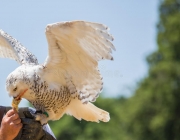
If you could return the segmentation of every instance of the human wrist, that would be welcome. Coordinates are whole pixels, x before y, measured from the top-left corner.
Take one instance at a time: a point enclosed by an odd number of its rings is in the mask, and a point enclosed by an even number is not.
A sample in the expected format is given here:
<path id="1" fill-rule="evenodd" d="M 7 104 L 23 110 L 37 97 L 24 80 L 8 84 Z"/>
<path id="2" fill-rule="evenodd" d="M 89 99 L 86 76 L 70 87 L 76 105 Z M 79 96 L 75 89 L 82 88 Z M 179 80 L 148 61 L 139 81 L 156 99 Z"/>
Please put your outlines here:
<path id="1" fill-rule="evenodd" d="M 0 140 L 8 140 L 7 136 L 5 135 L 4 134 L 2 130 L 1 129 L 0 127 Z"/>
<path id="2" fill-rule="evenodd" d="M 2 127 L 0 127 L 0 140 L 13 140 L 15 138 L 13 136 L 9 135 L 5 129 L 2 129 Z"/>

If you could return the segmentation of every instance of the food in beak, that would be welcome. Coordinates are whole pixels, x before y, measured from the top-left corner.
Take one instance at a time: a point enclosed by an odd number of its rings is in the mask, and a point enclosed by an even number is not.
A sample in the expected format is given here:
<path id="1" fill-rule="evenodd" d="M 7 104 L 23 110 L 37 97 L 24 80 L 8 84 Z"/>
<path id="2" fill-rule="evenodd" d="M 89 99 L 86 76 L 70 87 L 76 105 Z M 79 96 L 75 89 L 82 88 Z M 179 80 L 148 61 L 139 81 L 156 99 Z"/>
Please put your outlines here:
<path id="1" fill-rule="evenodd" d="M 18 106 L 21 100 L 21 98 L 16 98 L 18 97 L 14 98 L 13 97 L 12 104 L 12 108 L 16 109 L 17 112 L 18 110 Z"/>
<path id="2" fill-rule="evenodd" d="M 12 108 L 15 108 L 18 112 L 18 106 L 22 98 L 22 97 L 28 89 L 25 89 L 25 90 L 18 95 L 18 96 L 13 98 L 12 104 Z"/>

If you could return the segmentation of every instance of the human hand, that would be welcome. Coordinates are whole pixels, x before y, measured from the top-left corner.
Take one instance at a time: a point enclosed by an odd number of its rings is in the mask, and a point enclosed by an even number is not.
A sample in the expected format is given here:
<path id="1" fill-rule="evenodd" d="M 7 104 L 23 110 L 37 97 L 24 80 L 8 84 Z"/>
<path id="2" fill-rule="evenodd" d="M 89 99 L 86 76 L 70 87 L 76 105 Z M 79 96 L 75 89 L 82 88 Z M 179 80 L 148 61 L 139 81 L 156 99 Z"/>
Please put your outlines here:
<path id="1" fill-rule="evenodd" d="M 20 119 L 18 114 L 16 110 L 14 109 L 10 109 L 12 110 L 9 110 L 3 118 L 1 123 L 0 132 L 0 140 L 11 140 L 15 138 L 18 134 L 22 127 L 21 119 Z"/>

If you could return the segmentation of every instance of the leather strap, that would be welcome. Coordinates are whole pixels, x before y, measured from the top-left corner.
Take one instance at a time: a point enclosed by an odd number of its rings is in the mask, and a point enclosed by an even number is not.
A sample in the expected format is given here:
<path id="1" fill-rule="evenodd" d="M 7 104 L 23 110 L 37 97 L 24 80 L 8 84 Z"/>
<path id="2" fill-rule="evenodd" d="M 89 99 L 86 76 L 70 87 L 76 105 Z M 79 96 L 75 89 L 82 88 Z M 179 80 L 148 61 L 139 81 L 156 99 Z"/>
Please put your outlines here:
<path id="1" fill-rule="evenodd" d="M 0 124 L 1 126 L 2 119 L 5 113 L 5 107 L 4 106 L 0 106 Z"/>

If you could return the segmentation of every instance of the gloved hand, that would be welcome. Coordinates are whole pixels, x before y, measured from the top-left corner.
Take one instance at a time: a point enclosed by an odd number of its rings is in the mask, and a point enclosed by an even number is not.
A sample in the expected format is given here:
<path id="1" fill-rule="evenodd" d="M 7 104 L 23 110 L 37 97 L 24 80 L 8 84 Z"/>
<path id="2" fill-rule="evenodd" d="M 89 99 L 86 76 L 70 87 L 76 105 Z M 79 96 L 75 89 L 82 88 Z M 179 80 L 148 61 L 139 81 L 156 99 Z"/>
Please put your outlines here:
<path id="1" fill-rule="evenodd" d="M 40 123 L 41 122 L 36 121 L 33 119 L 25 118 L 20 119 L 22 120 L 23 127 L 22 128 L 22 132 L 20 140 L 39 140 L 44 136 L 44 132 L 42 127 Z"/>
<path id="2" fill-rule="evenodd" d="M 55 138 L 43 129 L 43 127 L 40 123 L 39 121 L 35 121 L 34 117 L 33 116 L 29 111 L 25 111 L 23 112 L 25 117 L 26 118 L 21 118 L 23 126 L 21 131 L 18 135 L 15 140 L 55 140 Z"/>

